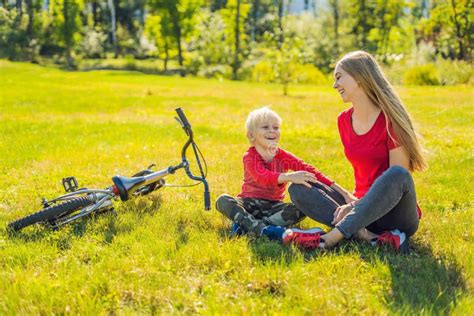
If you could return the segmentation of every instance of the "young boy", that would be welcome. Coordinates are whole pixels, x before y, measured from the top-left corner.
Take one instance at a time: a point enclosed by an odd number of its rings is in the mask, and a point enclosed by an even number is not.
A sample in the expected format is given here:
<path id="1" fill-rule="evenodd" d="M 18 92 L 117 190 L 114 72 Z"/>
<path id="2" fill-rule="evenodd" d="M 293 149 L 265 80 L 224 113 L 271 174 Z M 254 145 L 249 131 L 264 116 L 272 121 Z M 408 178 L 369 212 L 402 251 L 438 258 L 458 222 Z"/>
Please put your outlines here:
<path id="1" fill-rule="evenodd" d="M 266 107 L 252 111 L 249 115 L 246 122 L 247 137 L 252 145 L 243 156 L 244 170 L 244 179 L 241 193 L 235 198 L 226 194 L 221 195 L 216 202 L 216 209 L 230 219 L 244 231 L 258 236 L 265 235 L 272 239 L 280 239 L 284 244 L 292 243 L 302 248 L 311 249 L 319 247 L 320 237 L 323 232 L 319 227 L 309 230 L 302 230 L 293 228 L 285 230 L 284 226 L 290 226 L 302 220 L 306 216 L 294 204 L 283 202 L 287 182 L 302 184 L 311 187 L 311 183 L 321 182 L 331 187 L 333 182 L 316 169 L 290 153 L 278 147 L 280 136 L 281 117 L 275 112 Z"/>

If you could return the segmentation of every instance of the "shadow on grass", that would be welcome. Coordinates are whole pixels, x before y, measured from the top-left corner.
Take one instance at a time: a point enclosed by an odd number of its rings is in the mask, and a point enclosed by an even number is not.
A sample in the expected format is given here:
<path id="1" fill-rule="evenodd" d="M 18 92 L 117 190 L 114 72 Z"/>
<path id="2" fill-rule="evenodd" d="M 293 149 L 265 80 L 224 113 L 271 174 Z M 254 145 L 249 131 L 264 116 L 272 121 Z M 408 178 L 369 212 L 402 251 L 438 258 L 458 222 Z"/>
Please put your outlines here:
<path id="1" fill-rule="evenodd" d="M 391 278 L 391 290 L 385 294 L 385 300 L 389 309 L 396 313 L 407 314 L 417 314 L 421 313 L 436 314 L 449 314 L 461 297 L 469 294 L 462 273 L 462 269 L 454 258 L 436 256 L 428 245 L 413 243 L 410 253 L 406 255 L 398 254 L 392 250 L 376 248 L 360 242 L 352 241 L 343 243 L 333 251 L 340 254 L 349 253 L 355 253 L 363 260 L 372 265 L 383 263 L 389 267 Z M 219 233 L 222 239 L 235 238 L 246 238 L 252 251 L 257 259 L 263 263 L 278 263 L 284 265 L 290 265 L 297 257 L 299 261 L 302 255 L 306 261 L 325 255 L 322 251 L 302 252 L 295 248 L 282 245 L 278 242 L 270 241 L 265 238 L 256 238 L 245 236 L 231 236 L 229 229 L 220 229 Z"/>
<path id="2" fill-rule="evenodd" d="M 371 264 L 382 262 L 388 266 L 391 276 L 391 291 L 386 294 L 386 301 L 388 306 L 393 312 L 405 314 L 418 314 L 422 312 L 430 314 L 448 314 L 462 295 L 469 295 L 462 274 L 462 269 L 454 258 L 435 256 L 429 246 L 417 243 L 413 244 L 410 253 L 406 255 L 401 255 L 393 252 L 393 250 L 374 248 L 355 241 L 341 245 L 337 251 L 342 252 L 354 252 L 359 253 L 361 258 Z"/>
<path id="3" fill-rule="evenodd" d="M 162 200 L 160 196 L 156 195 L 151 195 L 146 197 L 142 197 L 124 204 L 117 212 L 114 210 L 109 210 L 99 213 L 93 213 L 76 220 L 57 229 L 52 229 L 51 226 L 39 224 L 28 227 L 23 230 L 17 232 L 9 231 L 8 233 L 9 237 L 20 240 L 24 242 L 36 242 L 42 240 L 47 240 L 56 245 L 60 250 L 66 250 L 70 248 L 72 240 L 75 238 L 84 236 L 90 230 L 102 233 L 104 243 L 109 244 L 113 242 L 114 237 L 118 234 L 128 233 L 134 230 L 145 219 L 145 215 L 153 215 L 159 210 Z M 133 213 L 133 220 L 125 222 L 119 222 L 120 214 L 126 214 Z"/>
<path id="4" fill-rule="evenodd" d="M 112 65 L 102 65 L 82 67 L 73 71 L 85 72 L 103 70 L 120 71 L 120 75 L 127 74 L 123 72 L 129 72 L 129 74 L 140 73 L 150 75 L 171 76 L 175 76 L 183 74 L 183 70 L 178 69 L 174 69 L 162 70 L 137 66 L 133 65 L 116 66 Z M 60 68 L 65 71 L 69 70 L 65 67 Z"/>
<path id="5" fill-rule="evenodd" d="M 272 241 L 265 237 L 260 237 L 262 238 L 247 235 L 241 236 L 232 235 L 229 228 L 219 228 L 218 233 L 220 240 L 226 240 L 236 238 L 244 238 L 248 243 L 251 250 L 254 255 L 255 259 L 264 264 L 268 264 L 277 262 L 282 265 L 289 265 L 296 260 L 301 260 L 301 256 L 306 261 L 311 260 L 321 255 L 322 252 L 318 250 L 314 251 L 304 251 L 288 245 L 284 245 L 279 241 Z"/>

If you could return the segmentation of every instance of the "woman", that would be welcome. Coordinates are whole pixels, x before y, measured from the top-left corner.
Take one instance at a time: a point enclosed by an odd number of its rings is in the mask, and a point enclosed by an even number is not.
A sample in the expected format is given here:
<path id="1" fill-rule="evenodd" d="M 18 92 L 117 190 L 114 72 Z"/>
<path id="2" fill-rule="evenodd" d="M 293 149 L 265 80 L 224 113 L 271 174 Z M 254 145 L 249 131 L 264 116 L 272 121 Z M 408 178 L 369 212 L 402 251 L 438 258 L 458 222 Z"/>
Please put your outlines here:
<path id="1" fill-rule="evenodd" d="M 331 248 L 344 238 L 354 237 L 368 241 L 375 245 L 388 244 L 401 251 L 408 251 L 408 237 L 412 236 L 418 228 L 421 212 L 417 204 L 414 184 L 410 172 L 425 170 L 426 164 L 411 119 L 400 99 L 382 72 L 374 58 L 366 52 L 358 51 L 345 55 L 337 64 L 334 72 L 335 82 L 333 86 L 345 102 L 350 102 L 353 106 L 339 114 L 338 121 L 338 128 L 346 156 L 354 168 L 355 186 L 354 196 L 344 189 L 335 191 L 321 183 L 309 189 L 305 186 L 294 184 L 290 186 L 289 191 L 293 203 L 307 215 L 318 221 L 334 228 L 322 237 L 320 248 Z"/>

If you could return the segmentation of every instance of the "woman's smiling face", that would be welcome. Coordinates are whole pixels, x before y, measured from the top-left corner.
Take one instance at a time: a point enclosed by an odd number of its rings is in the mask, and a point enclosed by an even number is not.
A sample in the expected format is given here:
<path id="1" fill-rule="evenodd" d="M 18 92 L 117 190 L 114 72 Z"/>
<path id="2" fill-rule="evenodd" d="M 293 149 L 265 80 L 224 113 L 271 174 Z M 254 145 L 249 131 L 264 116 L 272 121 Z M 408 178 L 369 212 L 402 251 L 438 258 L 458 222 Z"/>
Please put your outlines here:
<path id="1" fill-rule="evenodd" d="M 363 92 L 362 89 L 355 79 L 350 75 L 338 64 L 335 69 L 334 74 L 335 81 L 332 87 L 337 90 L 344 102 L 353 102 L 354 98 L 358 93 Z"/>

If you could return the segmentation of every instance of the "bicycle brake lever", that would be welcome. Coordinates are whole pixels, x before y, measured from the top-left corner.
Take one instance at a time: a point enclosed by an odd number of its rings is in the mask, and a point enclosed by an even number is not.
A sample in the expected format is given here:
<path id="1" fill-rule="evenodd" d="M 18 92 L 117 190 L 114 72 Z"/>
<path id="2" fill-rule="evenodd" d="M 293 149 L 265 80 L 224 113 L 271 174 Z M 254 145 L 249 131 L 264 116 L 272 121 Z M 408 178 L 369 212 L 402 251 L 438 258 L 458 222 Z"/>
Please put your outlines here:
<path id="1" fill-rule="evenodd" d="M 189 133 L 188 130 L 185 126 L 183 122 L 180 118 L 176 117 L 175 118 L 181 126 L 185 132 L 187 136 L 188 135 L 189 137 Z"/>
<path id="2" fill-rule="evenodd" d="M 178 122 L 184 129 L 184 124 L 178 117 L 174 117 L 177 122 L 178 120 Z"/>

